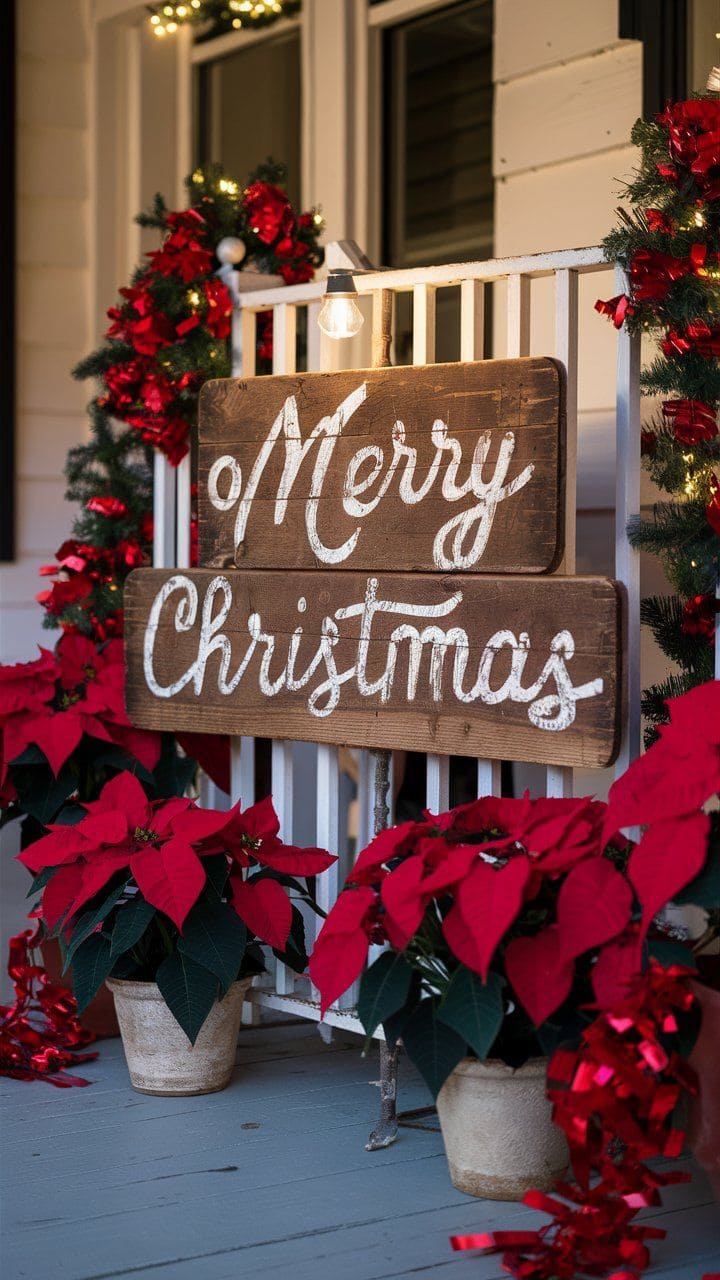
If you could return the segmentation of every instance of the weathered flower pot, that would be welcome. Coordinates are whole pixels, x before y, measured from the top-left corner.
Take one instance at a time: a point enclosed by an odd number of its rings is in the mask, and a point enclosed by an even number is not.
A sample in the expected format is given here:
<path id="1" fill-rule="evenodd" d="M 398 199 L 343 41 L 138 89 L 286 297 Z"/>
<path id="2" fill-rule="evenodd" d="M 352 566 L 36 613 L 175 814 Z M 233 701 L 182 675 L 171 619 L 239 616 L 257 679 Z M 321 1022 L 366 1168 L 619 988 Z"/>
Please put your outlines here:
<path id="1" fill-rule="evenodd" d="M 532 1059 L 516 1070 L 497 1060 L 482 1061 L 469 1057 L 462 1060 L 444 1083 L 436 1101 L 452 1183 L 460 1190 L 474 1196 L 500 1200 L 520 1200 L 528 1189 L 549 1190 L 568 1165 L 568 1153 L 564 1135 L 551 1121 L 551 1107 L 545 1095 L 547 1059 Z"/>
<path id="2" fill-rule="evenodd" d="M 249 978 L 234 983 L 222 1001 L 215 1003 L 193 1046 L 165 1003 L 156 983 L 108 979 L 107 985 L 113 993 L 120 1030 L 132 1086 L 140 1092 L 164 1096 L 180 1096 L 210 1093 L 221 1090 L 229 1084 L 233 1070 L 243 1002 L 253 979 Z"/>

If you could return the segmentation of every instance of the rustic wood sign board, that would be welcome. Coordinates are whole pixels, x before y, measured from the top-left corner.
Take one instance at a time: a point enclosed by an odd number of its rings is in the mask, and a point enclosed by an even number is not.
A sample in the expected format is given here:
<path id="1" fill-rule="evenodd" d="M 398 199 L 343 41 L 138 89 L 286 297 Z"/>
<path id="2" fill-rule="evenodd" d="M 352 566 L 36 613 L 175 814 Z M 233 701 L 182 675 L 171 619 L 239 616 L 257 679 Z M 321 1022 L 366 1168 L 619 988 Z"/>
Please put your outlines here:
<path id="1" fill-rule="evenodd" d="M 618 748 L 621 693 L 621 598 L 619 586 L 605 578 L 530 578 L 469 575 L 332 572 L 145 569 L 130 574 L 125 591 L 127 631 L 127 705 L 131 720 L 142 727 L 240 734 L 582 766 L 611 764 Z"/>
<path id="2" fill-rule="evenodd" d="M 547 573 L 557 566 L 563 550 L 565 407 L 563 367 L 549 358 L 519 359 L 213 381 L 203 386 L 200 397 L 199 514 L 200 563 L 218 568 L 435 571 Z"/>

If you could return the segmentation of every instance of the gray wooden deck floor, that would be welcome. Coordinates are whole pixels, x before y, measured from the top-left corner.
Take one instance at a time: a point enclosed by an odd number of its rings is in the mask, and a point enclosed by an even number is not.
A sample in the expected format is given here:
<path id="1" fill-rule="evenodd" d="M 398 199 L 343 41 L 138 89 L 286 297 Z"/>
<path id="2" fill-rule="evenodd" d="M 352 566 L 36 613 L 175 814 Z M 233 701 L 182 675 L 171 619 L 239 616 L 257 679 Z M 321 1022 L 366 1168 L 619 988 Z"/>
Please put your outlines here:
<path id="1" fill-rule="evenodd" d="M 142 1280 L 380 1280 L 411 1276 L 439 1280 L 493 1280 L 501 1275 L 498 1259 L 450 1252 L 449 1234 L 544 1221 L 524 1207 L 475 1200 L 454 1191 L 447 1174 L 439 1131 L 405 1127 L 398 1142 L 386 1151 L 370 1154 L 363 1147 L 377 1107 L 376 1060 L 361 1058 L 357 1039 L 342 1036 L 326 1047 L 313 1026 L 296 1024 L 243 1030 L 235 1078 L 226 1092 L 201 1098 L 165 1099 L 139 1095 L 130 1088 L 119 1041 L 101 1042 L 99 1060 L 84 1071 L 95 1082 L 91 1088 L 60 1091 L 46 1085 L 2 1081 L 2 1280 L 101 1280 L 129 1276 Z M 650 1277 L 697 1280 L 705 1273 L 720 1271 L 720 1214 L 700 1173 L 688 1187 L 670 1188 L 664 1209 L 650 1214 L 672 1234 L 656 1247 Z M 429 1098 L 406 1062 L 401 1077 L 403 1108 L 424 1106 Z"/>

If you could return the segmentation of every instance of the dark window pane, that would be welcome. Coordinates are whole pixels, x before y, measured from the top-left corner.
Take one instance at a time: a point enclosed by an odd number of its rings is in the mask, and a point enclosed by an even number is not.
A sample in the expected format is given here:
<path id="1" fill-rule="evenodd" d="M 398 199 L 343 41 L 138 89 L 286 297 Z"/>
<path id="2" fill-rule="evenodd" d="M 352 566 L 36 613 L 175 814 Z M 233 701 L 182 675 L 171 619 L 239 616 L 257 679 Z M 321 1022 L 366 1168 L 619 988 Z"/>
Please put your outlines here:
<path id="1" fill-rule="evenodd" d="M 384 259 L 392 266 L 425 264 L 490 256 L 492 249 L 493 186 L 491 160 L 492 118 L 492 0 L 471 0 L 389 29 L 385 36 L 385 236 Z"/>
<path id="2" fill-rule="evenodd" d="M 288 193 L 295 206 L 300 202 L 300 49 L 298 32 L 291 32 L 284 36 L 265 40 L 223 58 L 200 66 L 197 84 L 197 128 L 196 163 L 219 162 L 239 182 L 244 182 L 250 172 L 269 157 L 288 164 Z"/>

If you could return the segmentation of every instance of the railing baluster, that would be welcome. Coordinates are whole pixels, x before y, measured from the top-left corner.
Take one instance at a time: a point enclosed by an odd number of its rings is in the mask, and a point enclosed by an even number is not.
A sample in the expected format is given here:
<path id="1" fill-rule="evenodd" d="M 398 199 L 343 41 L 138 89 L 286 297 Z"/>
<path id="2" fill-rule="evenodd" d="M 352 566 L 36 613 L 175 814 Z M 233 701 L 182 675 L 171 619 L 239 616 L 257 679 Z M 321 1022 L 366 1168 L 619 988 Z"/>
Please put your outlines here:
<path id="1" fill-rule="evenodd" d="M 460 349 L 460 357 L 462 361 L 482 360 L 484 353 L 484 282 L 470 279 L 461 282 Z M 477 796 L 499 795 L 501 791 L 501 761 L 480 758 L 477 763 Z"/>
<path id="2" fill-rule="evenodd" d="M 426 800 L 427 807 L 436 814 L 448 810 L 450 801 L 450 790 L 449 757 L 435 754 L 427 755 Z"/>
<path id="3" fill-rule="evenodd" d="M 176 505 L 177 509 L 176 526 L 176 553 L 175 562 L 178 567 L 186 568 L 190 566 L 191 498 L 191 456 L 189 451 L 177 467 L 176 478 Z"/>
<path id="4" fill-rule="evenodd" d="M 435 359 L 436 337 L 436 305 L 435 290 L 425 285 L 415 285 L 413 289 L 413 364 L 418 365 L 433 363 Z M 435 812 L 440 812 L 449 806 L 449 759 L 436 754 L 427 754 L 426 801 L 429 808 Z"/>
<path id="5" fill-rule="evenodd" d="M 460 316 L 460 361 L 469 361 L 482 360 L 484 353 L 484 282 L 470 279 L 462 282 L 460 288 L 461 301 Z"/>
<path id="6" fill-rule="evenodd" d="M 530 277 L 523 274 L 511 274 L 507 279 L 506 353 L 508 358 L 515 358 L 529 355 L 530 349 Z"/>
<path id="7" fill-rule="evenodd" d="M 175 564 L 176 539 L 176 479 L 174 467 L 157 451 L 154 456 L 153 511 L 153 567 L 169 568 Z"/>
<path id="8" fill-rule="evenodd" d="M 288 843 L 292 843 L 293 835 L 294 778 L 293 755 L 293 743 L 289 741 L 272 741 L 272 792 L 275 809 L 280 823 L 280 838 Z M 294 993 L 295 974 L 285 965 L 278 961 L 276 968 L 275 984 L 278 994 L 285 995 Z"/>
<path id="9" fill-rule="evenodd" d="M 555 273 L 555 354 L 564 366 L 566 373 L 566 449 L 565 472 L 565 549 L 559 572 L 569 575 L 575 574 L 576 562 L 577 492 L 578 372 L 578 277 L 576 271 L 561 269 Z M 573 795 L 573 769 L 565 766 L 548 766 L 546 772 L 546 795 L 556 797 L 568 797 Z"/>

